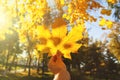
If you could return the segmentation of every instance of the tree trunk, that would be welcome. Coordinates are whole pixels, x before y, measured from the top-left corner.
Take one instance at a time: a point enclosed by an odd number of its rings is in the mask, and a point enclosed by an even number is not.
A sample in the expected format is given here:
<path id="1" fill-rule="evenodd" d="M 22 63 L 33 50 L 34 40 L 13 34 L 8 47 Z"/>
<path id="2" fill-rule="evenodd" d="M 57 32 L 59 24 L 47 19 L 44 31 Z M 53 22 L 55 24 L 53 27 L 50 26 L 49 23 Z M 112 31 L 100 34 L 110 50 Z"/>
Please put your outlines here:
<path id="1" fill-rule="evenodd" d="M 37 64 L 37 74 L 39 74 L 40 68 L 40 61 L 39 63 L 40 59 L 40 56 L 39 56 Z"/>
<path id="2" fill-rule="evenodd" d="M 3 75 L 7 75 L 6 74 L 8 70 L 8 64 L 9 56 L 9 52 L 7 52 L 6 61 L 5 66 L 5 70 L 3 74 Z"/>
<path id="3" fill-rule="evenodd" d="M 16 61 L 14 65 L 15 69 L 15 74 L 17 71 L 17 63 Z"/>
<path id="4" fill-rule="evenodd" d="M 8 52 L 6 59 L 6 63 L 5 68 L 6 70 L 8 68 L 8 64 L 9 54 Z"/>
<path id="5" fill-rule="evenodd" d="M 28 76 L 32 75 L 31 74 L 31 64 L 32 60 L 30 52 L 28 52 L 29 56 L 28 68 Z"/>
<path id="6" fill-rule="evenodd" d="M 9 70 L 10 72 L 13 65 L 15 66 L 15 65 L 16 53 L 15 53 L 12 61 L 10 65 L 9 66 Z"/>
<path id="7" fill-rule="evenodd" d="M 42 65 L 42 75 L 44 75 L 44 60 L 43 58 Z"/>
<path id="8" fill-rule="evenodd" d="M 26 63 L 24 67 L 24 73 L 26 71 L 28 64 L 28 57 Z"/>

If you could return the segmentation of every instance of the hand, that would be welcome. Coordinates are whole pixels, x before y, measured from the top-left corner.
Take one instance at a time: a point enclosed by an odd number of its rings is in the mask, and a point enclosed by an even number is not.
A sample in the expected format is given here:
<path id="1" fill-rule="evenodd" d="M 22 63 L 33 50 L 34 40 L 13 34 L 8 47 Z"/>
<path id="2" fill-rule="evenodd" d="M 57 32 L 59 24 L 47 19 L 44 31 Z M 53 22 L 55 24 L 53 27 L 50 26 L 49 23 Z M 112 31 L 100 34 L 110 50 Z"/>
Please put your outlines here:
<path id="1" fill-rule="evenodd" d="M 51 73 L 52 71 L 54 75 L 55 73 L 54 80 L 70 80 L 70 77 L 69 72 L 68 72 L 64 63 L 62 60 L 62 55 L 60 51 L 57 51 L 57 54 L 51 57 L 49 63 L 48 62 L 48 67 L 51 71 Z"/>
<path id="2" fill-rule="evenodd" d="M 52 72 L 55 74 L 56 74 L 62 70 L 66 70 L 66 67 L 63 61 L 62 60 L 62 53 L 59 51 L 57 51 L 57 54 L 51 57 L 49 63 L 48 62 L 48 67 L 51 71 Z"/>

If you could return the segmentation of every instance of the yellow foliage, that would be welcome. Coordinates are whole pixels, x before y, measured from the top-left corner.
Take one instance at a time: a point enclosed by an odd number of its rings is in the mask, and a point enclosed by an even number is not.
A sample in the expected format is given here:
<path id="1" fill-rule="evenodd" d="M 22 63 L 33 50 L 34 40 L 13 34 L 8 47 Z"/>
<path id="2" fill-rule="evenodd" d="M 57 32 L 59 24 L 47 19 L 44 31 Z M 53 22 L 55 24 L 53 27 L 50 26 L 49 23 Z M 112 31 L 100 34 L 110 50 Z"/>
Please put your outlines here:
<path id="1" fill-rule="evenodd" d="M 93 0 L 90 6 L 90 9 L 97 8 L 103 7 L 100 5 L 100 4 Z"/>
<path id="2" fill-rule="evenodd" d="M 111 15 L 111 10 L 103 9 L 101 10 L 101 14 L 109 16 Z"/>
<path id="3" fill-rule="evenodd" d="M 2 34 L 0 34 L 0 41 L 3 40 L 5 40 L 5 36 Z"/>
<path id="4" fill-rule="evenodd" d="M 66 14 L 65 15 L 64 13 L 62 17 L 68 20 L 70 19 L 70 16 Z"/>
<path id="5" fill-rule="evenodd" d="M 51 36 L 50 32 L 48 28 L 44 26 L 37 26 L 36 31 L 35 32 L 38 37 L 41 38 L 45 37 L 46 38 L 50 38 Z"/>
<path id="6" fill-rule="evenodd" d="M 109 29 L 111 29 L 113 26 L 113 22 L 109 20 L 107 20 L 103 18 L 102 18 L 99 23 L 100 26 L 105 26 Z"/>
<path id="7" fill-rule="evenodd" d="M 102 18 L 99 23 L 100 26 L 105 26 L 106 22 L 107 21 L 103 18 Z"/>
<path id="8" fill-rule="evenodd" d="M 66 23 L 63 18 L 59 17 L 57 18 L 55 18 L 54 23 L 52 25 L 52 29 L 59 27 L 61 27 L 65 25 L 66 25 Z"/>
<path id="9" fill-rule="evenodd" d="M 56 5 L 58 9 L 62 9 L 63 5 L 64 7 L 65 1 L 66 0 L 55 0 Z"/>
<path id="10" fill-rule="evenodd" d="M 65 2 L 63 1 L 65 0 L 60 0 L 60 1 L 63 6 Z"/>
<path id="11" fill-rule="evenodd" d="M 111 29 L 113 26 L 113 22 L 109 20 L 106 22 L 106 24 L 107 28 Z"/>
<path id="12" fill-rule="evenodd" d="M 107 0 L 109 3 L 114 4 L 118 1 L 116 0 Z"/>
<path id="13" fill-rule="evenodd" d="M 73 0 L 69 3 L 71 4 L 68 4 L 68 8 L 67 13 L 64 14 L 63 17 L 70 21 L 71 24 L 76 22 L 76 20 L 81 19 L 85 22 L 86 21 L 90 20 L 92 23 L 92 21 L 96 21 L 96 20 L 93 15 L 91 18 L 89 13 L 88 15 L 87 9 L 99 8 L 102 7 L 98 2 L 91 0 L 93 1 L 89 0 Z"/>

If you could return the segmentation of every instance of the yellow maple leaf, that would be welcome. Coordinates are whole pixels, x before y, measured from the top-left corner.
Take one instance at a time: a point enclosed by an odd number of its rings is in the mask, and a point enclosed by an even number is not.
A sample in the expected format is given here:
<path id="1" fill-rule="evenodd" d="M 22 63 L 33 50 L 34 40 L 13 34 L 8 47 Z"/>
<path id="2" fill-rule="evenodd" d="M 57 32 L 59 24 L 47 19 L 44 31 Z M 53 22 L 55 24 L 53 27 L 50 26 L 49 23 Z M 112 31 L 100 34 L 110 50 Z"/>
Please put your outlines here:
<path id="1" fill-rule="evenodd" d="M 80 48 L 80 46 L 82 45 L 75 42 L 81 39 L 82 39 L 82 32 L 84 31 L 84 27 L 83 26 L 79 24 L 80 25 L 77 25 L 71 29 L 69 33 L 67 34 L 65 34 L 65 36 L 61 38 L 60 37 L 58 34 L 55 38 L 54 36 L 53 41 L 54 41 L 53 43 L 50 39 L 47 45 L 50 47 L 50 52 L 53 56 L 54 55 L 56 54 L 58 50 L 62 53 L 65 58 L 67 58 L 71 59 L 70 53 L 72 52 L 76 53 L 74 52 L 77 52 L 78 48 Z M 61 27 L 56 27 L 59 28 Z"/>
<path id="2" fill-rule="evenodd" d="M 64 39 L 64 42 L 75 42 L 83 38 L 82 32 L 85 30 L 84 26 L 80 24 L 75 25 L 77 26 L 72 27 L 72 28 L 68 34 Z"/>
<path id="3" fill-rule="evenodd" d="M 38 26 L 35 32 L 36 32 L 37 37 L 39 41 L 39 44 L 36 46 L 37 50 L 42 51 L 40 52 L 46 53 L 50 52 L 50 48 L 47 46 L 49 41 L 49 39 L 51 36 L 50 30 L 46 27 L 42 25 L 43 26 Z"/>
<path id="4" fill-rule="evenodd" d="M 71 57 L 70 52 L 65 52 L 65 54 L 63 56 L 66 58 L 71 59 Z"/>
<path id="5" fill-rule="evenodd" d="M 76 53 L 77 51 L 81 46 L 81 44 L 73 43 L 69 42 L 71 43 L 67 43 L 63 44 L 63 46 L 60 50 L 63 54 L 64 57 L 67 58 L 71 59 L 70 53 L 73 52 L 71 53 Z"/>
<path id="6" fill-rule="evenodd" d="M 78 44 L 77 41 L 81 39 L 82 39 L 83 35 L 82 37 L 82 33 L 85 29 L 83 25 L 77 24 L 79 25 L 74 26 L 67 35 L 63 38 L 61 43 L 58 48 L 61 52 L 62 54 L 63 52 L 63 56 L 66 58 L 72 59 L 71 58 L 70 53 L 73 52 L 73 53 L 77 52 L 78 48 L 80 48 L 81 44 Z"/>
<path id="7" fill-rule="evenodd" d="M 38 35 L 40 42 L 38 46 L 37 45 L 38 50 L 42 51 L 43 52 L 47 52 L 52 55 L 52 56 L 56 54 L 58 50 L 62 53 L 65 58 L 67 58 L 71 59 L 70 53 L 73 52 L 77 52 L 78 48 L 80 48 L 81 44 L 78 44 L 77 41 L 81 39 L 82 39 L 83 35 L 82 37 L 82 33 L 85 29 L 83 25 L 79 24 L 75 25 L 77 26 L 72 27 L 72 29 L 68 32 L 67 28 L 66 23 L 62 18 L 56 18 L 56 19 L 52 26 L 52 29 L 48 29 L 47 27 L 47 29 L 43 26 L 39 27 L 37 32 L 38 34 Z"/>
<path id="8" fill-rule="evenodd" d="M 61 43 L 62 39 L 63 38 L 57 37 L 51 37 L 50 39 L 53 43 L 55 47 L 56 45 L 56 47 Z"/>
<path id="9" fill-rule="evenodd" d="M 67 32 L 66 21 L 65 23 L 64 19 L 60 18 L 56 18 L 53 24 L 52 25 L 52 29 L 51 34 L 52 34 L 51 38 L 50 38 L 55 46 L 56 46 L 61 43 L 62 38 L 66 36 Z"/>
<path id="10" fill-rule="evenodd" d="M 63 18 L 56 18 L 53 24 L 52 25 L 52 31 L 51 32 L 53 37 L 60 37 L 61 38 L 66 36 L 67 30 L 66 23 Z"/>
<path id="11" fill-rule="evenodd" d="M 41 52 L 42 53 L 49 53 L 50 52 L 50 48 L 45 45 L 37 44 L 39 45 L 36 45 L 37 50 Z"/>

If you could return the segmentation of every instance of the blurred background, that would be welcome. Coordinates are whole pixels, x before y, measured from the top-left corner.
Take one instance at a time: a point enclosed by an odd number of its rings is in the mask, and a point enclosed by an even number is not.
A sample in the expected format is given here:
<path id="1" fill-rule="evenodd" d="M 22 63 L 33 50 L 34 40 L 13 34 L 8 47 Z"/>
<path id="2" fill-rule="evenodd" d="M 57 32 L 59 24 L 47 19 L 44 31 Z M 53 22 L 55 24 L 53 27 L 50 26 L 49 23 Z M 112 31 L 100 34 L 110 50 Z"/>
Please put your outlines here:
<path id="1" fill-rule="evenodd" d="M 41 25 L 43 22 L 48 27 L 57 15 L 61 16 L 66 11 L 68 7 L 63 5 L 58 3 L 57 0 L 46 0 L 48 1 L 40 0 L 28 0 L 0 0 L 0 80 L 53 80 L 53 75 L 49 70 L 47 66 L 50 57 L 49 57 L 47 53 L 42 54 L 42 52 L 36 49 L 35 45 L 39 43 L 38 38 L 38 37 L 33 34 L 37 32 L 35 30 L 37 25 Z M 101 8 L 97 8 L 97 9 L 92 8 L 92 10 L 87 9 L 87 11 L 86 12 L 97 18 L 97 21 L 93 22 L 87 21 L 84 22 L 86 27 L 86 31 L 83 34 L 83 39 L 82 39 L 77 42 L 83 45 L 79 48 L 77 53 L 71 53 L 72 60 L 65 58 L 63 58 L 64 63 L 66 64 L 67 68 L 70 73 L 72 79 L 70 80 L 120 80 L 120 0 L 117 2 L 113 4 L 110 3 L 105 0 L 92 0 L 100 4 L 106 9 L 107 9 L 111 10 L 111 14 L 109 16 L 101 14 Z M 102 27 L 98 24 L 101 17 L 113 21 L 113 27 L 111 28 Z M 64 0 L 66 4 L 68 4 L 73 0 Z M 70 25 L 68 23 L 68 29 L 70 29 Z M 82 0 L 85 1 L 90 1 L 88 0 Z M 56 6 L 59 5 L 61 6 Z"/>

